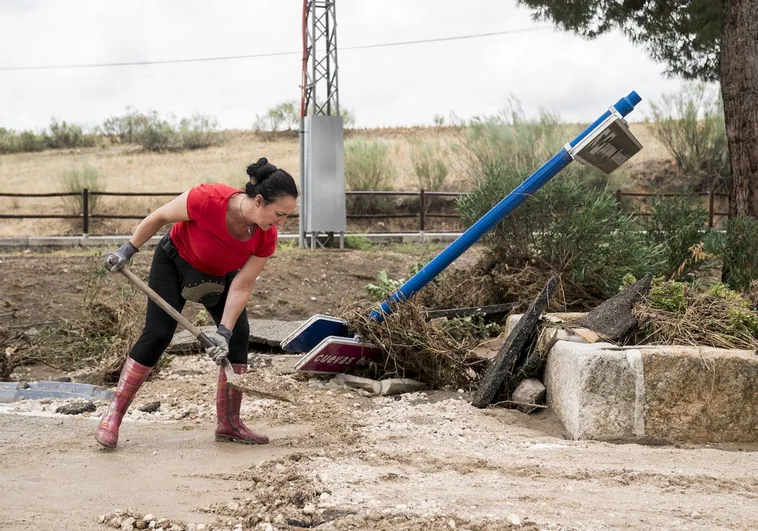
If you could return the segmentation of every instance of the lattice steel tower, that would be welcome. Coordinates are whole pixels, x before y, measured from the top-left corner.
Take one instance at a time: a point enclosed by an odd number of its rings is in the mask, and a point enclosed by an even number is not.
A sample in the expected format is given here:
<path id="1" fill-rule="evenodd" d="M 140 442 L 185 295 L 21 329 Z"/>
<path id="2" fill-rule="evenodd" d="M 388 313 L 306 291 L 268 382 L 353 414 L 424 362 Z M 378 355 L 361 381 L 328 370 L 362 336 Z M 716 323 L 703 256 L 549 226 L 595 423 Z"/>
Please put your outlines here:
<path id="1" fill-rule="evenodd" d="M 335 233 L 340 234 L 340 247 L 344 247 L 344 234 L 346 230 L 343 129 L 339 108 L 337 45 L 337 31 L 335 0 L 303 0 L 302 32 L 303 45 L 302 68 L 300 147 L 300 189 L 299 246 L 305 247 L 310 234 L 310 248 L 315 249 L 317 245 L 323 245 L 319 237 L 326 233 L 328 243 L 332 241 Z"/>
<path id="2" fill-rule="evenodd" d="M 303 16 L 303 88 L 301 115 L 339 115 L 338 71 L 336 17 L 335 0 L 305 0 Z"/>

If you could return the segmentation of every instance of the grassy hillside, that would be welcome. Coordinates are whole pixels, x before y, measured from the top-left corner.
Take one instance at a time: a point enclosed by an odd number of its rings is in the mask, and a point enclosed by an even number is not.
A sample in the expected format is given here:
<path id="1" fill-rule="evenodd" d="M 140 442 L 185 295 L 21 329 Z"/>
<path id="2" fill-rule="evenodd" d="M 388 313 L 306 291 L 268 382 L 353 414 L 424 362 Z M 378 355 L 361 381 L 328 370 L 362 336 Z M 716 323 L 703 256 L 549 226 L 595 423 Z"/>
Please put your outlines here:
<path id="1" fill-rule="evenodd" d="M 222 182 L 241 187 L 246 180 L 245 167 L 263 155 L 299 180 L 299 149 L 297 134 L 279 134 L 274 140 L 250 131 L 225 131 L 222 145 L 193 151 L 158 153 L 148 152 L 139 147 L 123 145 L 0 155 L 0 191 L 15 193 L 43 193 L 65 191 L 67 184 L 64 172 L 89 166 L 96 169 L 101 190 L 131 192 L 181 192 L 201 182 Z M 453 128 L 428 128 L 352 130 L 346 132 L 346 139 L 359 138 L 388 142 L 397 174 L 393 187 L 397 190 L 417 190 L 419 186 L 413 171 L 411 152 L 413 140 L 434 137 L 445 143 L 455 142 L 459 132 Z M 644 124 L 631 124 L 632 130 L 645 148 L 617 175 L 613 176 L 612 184 L 626 189 L 643 187 L 648 168 L 668 159 L 666 151 Z M 0 220 L 0 236 L 65 234 L 75 232 L 69 220 Z M 71 213 L 76 207 L 68 206 L 59 198 L 0 198 L 0 211 L 11 214 L 32 213 Z M 97 207 L 100 212 L 144 215 L 168 198 L 104 198 L 99 199 Z M 136 223 L 131 221 L 117 222 L 99 222 L 98 232 L 129 232 Z M 448 190 L 465 190 L 465 185 L 453 173 L 448 178 L 444 188 Z"/>

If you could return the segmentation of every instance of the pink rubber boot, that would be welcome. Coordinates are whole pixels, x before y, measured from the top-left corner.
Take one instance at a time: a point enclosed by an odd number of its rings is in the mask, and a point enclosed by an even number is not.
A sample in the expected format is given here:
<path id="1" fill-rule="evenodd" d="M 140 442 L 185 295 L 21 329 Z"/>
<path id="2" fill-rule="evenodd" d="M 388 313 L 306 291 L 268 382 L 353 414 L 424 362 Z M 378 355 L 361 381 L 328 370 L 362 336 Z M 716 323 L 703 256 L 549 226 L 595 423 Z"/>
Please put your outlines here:
<path id="1" fill-rule="evenodd" d="M 266 444 L 270 441 L 267 436 L 249 430 L 242 422 L 239 416 L 241 406 L 242 392 L 227 385 L 227 379 L 223 369 L 221 369 L 219 375 L 216 402 L 218 420 L 215 435 L 216 441 L 229 441 L 247 444 Z M 244 374 L 247 370 L 247 364 L 232 364 L 235 374 Z"/>
<path id="2" fill-rule="evenodd" d="M 107 413 L 102 419 L 95 434 L 96 441 L 105 447 L 113 449 L 117 446 L 119 427 L 136 393 L 144 382 L 152 368 L 134 361 L 131 357 L 127 357 L 126 361 L 123 367 L 115 394 Z"/>

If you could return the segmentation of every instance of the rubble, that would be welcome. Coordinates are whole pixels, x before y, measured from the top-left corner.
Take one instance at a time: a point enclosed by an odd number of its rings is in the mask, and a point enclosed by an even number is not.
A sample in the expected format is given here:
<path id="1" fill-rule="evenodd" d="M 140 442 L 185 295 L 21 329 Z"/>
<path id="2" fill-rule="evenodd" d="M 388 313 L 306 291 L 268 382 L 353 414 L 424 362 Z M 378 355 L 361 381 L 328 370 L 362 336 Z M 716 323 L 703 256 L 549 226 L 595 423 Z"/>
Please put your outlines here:
<path id="1" fill-rule="evenodd" d="M 522 381 L 513 393 L 511 398 L 512 402 L 516 404 L 519 410 L 529 414 L 536 409 L 536 406 L 541 405 L 545 395 L 545 386 L 538 380 L 533 378 Z"/>

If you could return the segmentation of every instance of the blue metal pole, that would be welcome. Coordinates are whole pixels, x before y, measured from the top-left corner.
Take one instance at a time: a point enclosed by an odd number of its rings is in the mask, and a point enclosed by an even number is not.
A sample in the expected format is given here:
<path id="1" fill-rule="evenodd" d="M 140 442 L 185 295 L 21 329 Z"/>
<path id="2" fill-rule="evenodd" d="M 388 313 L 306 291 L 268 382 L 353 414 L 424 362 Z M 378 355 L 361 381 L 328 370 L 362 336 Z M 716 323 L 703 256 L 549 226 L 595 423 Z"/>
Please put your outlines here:
<path id="1" fill-rule="evenodd" d="M 389 303 L 404 300 L 416 293 L 483 236 L 511 213 L 518 206 L 567 166 L 573 159 L 566 149 L 564 148 L 543 165 L 461 235 L 436 257 L 391 295 L 381 305 L 379 309 L 371 312 L 370 317 L 381 323 L 385 315 L 391 313 Z M 622 116 L 627 116 L 642 99 L 633 90 L 629 95 L 618 100 L 613 107 Z M 573 148 L 606 119 L 612 112 L 608 110 L 568 144 Z"/>

